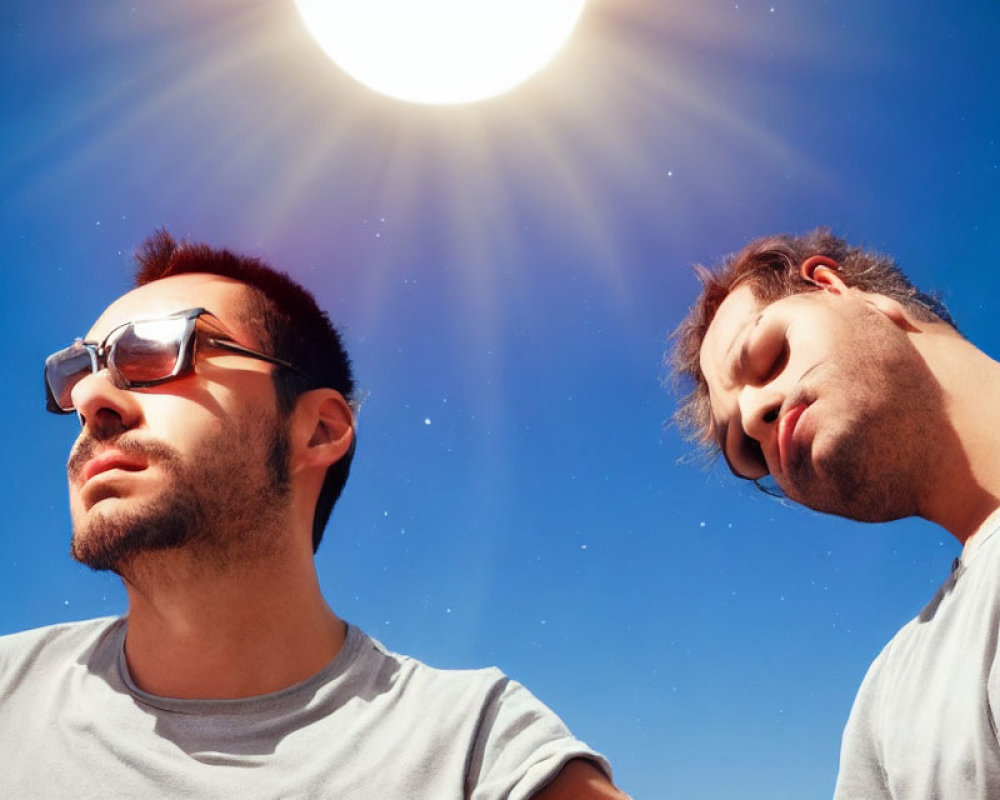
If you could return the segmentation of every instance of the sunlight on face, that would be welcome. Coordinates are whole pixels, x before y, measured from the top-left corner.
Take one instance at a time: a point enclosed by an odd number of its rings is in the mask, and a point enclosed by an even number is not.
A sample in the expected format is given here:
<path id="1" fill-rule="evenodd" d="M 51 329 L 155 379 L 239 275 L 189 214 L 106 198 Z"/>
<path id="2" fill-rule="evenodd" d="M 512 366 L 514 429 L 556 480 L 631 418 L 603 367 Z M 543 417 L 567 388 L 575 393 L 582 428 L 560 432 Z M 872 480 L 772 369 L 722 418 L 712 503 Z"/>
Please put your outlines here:
<path id="1" fill-rule="evenodd" d="M 479 100 L 505 92 L 540 70 L 570 36 L 586 0 L 371 0 L 295 0 L 308 28 L 328 55 L 350 75 L 378 92 L 400 99 L 427 104 L 456 104 Z"/>

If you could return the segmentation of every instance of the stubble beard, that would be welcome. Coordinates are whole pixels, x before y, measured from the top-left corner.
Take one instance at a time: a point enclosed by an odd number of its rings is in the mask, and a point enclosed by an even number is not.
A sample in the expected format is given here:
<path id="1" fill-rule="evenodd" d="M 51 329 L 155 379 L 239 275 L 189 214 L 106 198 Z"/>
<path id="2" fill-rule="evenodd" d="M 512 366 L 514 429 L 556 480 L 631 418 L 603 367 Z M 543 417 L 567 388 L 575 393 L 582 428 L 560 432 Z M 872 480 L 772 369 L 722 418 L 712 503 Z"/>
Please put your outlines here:
<path id="1" fill-rule="evenodd" d="M 139 569 L 152 565 L 158 553 L 187 551 L 189 562 L 213 570 L 225 569 L 237 561 L 262 558 L 274 550 L 274 533 L 288 506 L 290 489 L 288 432 L 279 419 L 222 425 L 215 434 L 203 440 L 187 461 L 169 444 L 132 441 L 126 433 L 113 444 L 127 453 L 143 456 L 160 471 L 163 486 L 154 498 L 134 509 L 104 513 L 97 508 L 84 520 L 75 519 L 70 552 L 75 560 L 97 571 L 112 571 L 133 582 Z"/>
<path id="2" fill-rule="evenodd" d="M 856 351 L 854 362 L 857 366 L 850 376 L 843 375 L 825 388 L 847 399 L 856 413 L 839 420 L 826 420 L 826 442 L 816 439 L 814 446 L 825 445 L 825 452 L 813 454 L 815 459 L 803 465 L 790 496 L 815 510 L 865 522 L 889 521 L 918 514 L 920 499 L 925 492 L 934 424 L 943 414 L 943 401 L 930 372 L 914 350 L 903 343 L 887 350 L 869 339 L 867 345 Z M 870 337 L 878 336 L 877 331 L 868 331 Z"/>
<path id="3" fill-rule="evenodd" d="M 859 421 L 839 438 L 821 464 L 826 481 L 816 481 L 817 496 L 809 498 L 806 503 L 817 510 L 863 522 L 885 522 L 919 513 L 918 501 L 922 491 L 922 474 L 918 467 L 924 460 L 921 454 L 923 440 L 897 418 L 876 415 Z"/>

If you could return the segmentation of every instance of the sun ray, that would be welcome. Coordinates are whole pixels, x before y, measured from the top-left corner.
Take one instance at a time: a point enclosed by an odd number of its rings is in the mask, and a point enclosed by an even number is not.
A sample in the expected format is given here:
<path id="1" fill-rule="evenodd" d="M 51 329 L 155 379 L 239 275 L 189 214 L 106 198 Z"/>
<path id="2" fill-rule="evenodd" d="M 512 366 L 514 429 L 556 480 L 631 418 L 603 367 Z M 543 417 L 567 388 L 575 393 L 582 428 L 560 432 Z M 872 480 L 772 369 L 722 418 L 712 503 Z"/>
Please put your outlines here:
<path id="1" fill-rule="evenodd" d="M 90 95 L 29 150 L 5 155 L 7 163 L 51 163 L 39 190 L 67 179 L 98 180 L 87 172 L 129 140 L 153 139 L 162 120 L 172 120 L 174 138 L 191 143 L 180 161 L 152 160 L 142 167 L 162 176 L 162 207 L 184 207 L 192 217 L 210 213 L 213 193 L 197 191 L 209 180 L 240 204 L 230 234 L 266 246 L 278 246 L 304 234 L 329 241 L 329 269 L 349 265 L 337 278 L 361 299 L 373 322 L 403 270 L 419 269 L 420 257 L 446 260 L 435 267 L 464 297 L 468 339 L 480 350 L 500 340 L 502 287 L 514 281 L 530 286 L 532 269 L 585 278 L 602 286 L 626 316 L 634 303 L 635 233 L 675 240 L 710 215 L 736 215 L 755 189 L 741 184 L 741 159 L 771 164 L 777 179 L 784 171 L 813 176 L 817 184 L 829 179 L 790 146 L 780 130 L 722 99 L 712 75 L 696 68 L 718 50 L 736 51 L 740 38 L 719 10 L 648 0 L 591 0 L 560 57 L 531 81 L 502 96 L 469 106 L 427 107 L 394 102 L 342 77 L 315 45 L 293 8 L 248 3 L 241 12 L 206 16 L 194 31 L 178 31 L 175 47 L 105 95 Z M 786 50 L 789 61 L 820 52 L 816 37 L 805 35 L 790 47 L 755 35 L 772 58 Z M 88 143 L 68 160 L 48 157 L 69 136 Z M 701 174 L 693 175 L 673 155 L 712 152 L 720 157 L 699 159 Z M 560 261 L 539 261 L 531 248 L 554 248 L 558 242 Z M 659 142 L 645 128 L 652 112 Z M 642 218 L 620 219 L 623 207 Z M 116 179 L 128 191 L 128 171 Z M 253 88 L 234 96 L 232 85 Z"/>

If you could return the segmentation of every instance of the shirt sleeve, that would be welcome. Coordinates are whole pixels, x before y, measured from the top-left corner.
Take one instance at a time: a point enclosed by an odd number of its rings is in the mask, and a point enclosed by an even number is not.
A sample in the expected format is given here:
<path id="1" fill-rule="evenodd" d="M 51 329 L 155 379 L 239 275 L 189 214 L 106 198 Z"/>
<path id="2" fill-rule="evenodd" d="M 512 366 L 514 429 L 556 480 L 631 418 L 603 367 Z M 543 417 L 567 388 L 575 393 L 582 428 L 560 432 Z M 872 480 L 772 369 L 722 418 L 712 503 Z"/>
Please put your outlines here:
<path id="1" fill-rule="evenodd" d="M 858 692 L 843 734 L 839 771 L 833 800 L 891 800 L 892 796 L 887 783 L 878 735 L 877 697 L 882 667 L 887 654 L 884 650 L 869 669 Z"/>
<path id="2" fill-rule="evenodd" d="M 470 758 L 467 796 L 474 800 L 528 800 L 556 776 L 566 763 L 575 758 L 584 758 L 592 762 L 611 779 L 610 766 L 604 757 L 573 736 L 559 717 L 516 681 L 504 679 L 495 688 L 483 711 L 477 738 Z"/>

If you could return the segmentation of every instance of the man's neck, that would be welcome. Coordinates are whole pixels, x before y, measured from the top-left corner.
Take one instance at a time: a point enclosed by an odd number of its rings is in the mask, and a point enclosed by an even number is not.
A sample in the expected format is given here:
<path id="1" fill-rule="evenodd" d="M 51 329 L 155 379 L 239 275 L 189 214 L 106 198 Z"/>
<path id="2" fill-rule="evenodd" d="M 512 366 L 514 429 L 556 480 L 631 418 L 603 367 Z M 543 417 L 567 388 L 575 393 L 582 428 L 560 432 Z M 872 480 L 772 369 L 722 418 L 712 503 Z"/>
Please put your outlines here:
<path id="1" fill-rule="evenodd" d="M 963 339 L 949 337 L 928 355 L 945 395 L 946 424 L 943 430 L 933 431 L 935 446 L 932 450 L 927 495 L 920 506 L 922 516 L 943 526 L 964 544 L 1000 505 L 1000 365 Z"/>
<path id="2" fill-rule="evenodd" d="M 310 555 L 278 557 L 212 571 L 185 569 L 184 553 L 156 553 L 137 568 L 134 579 L 124 581 L 130 599 L 125 653 L 132 680 L 143 690 L 155 695 L 184 698 L 217 699 L 254 696 L 276 692 L 316 674 L 335 657 L 344 643 L 346 628 L 323 599 Z M 170 575 L 166 580 L 156 581 L 157 572 Z"/>

